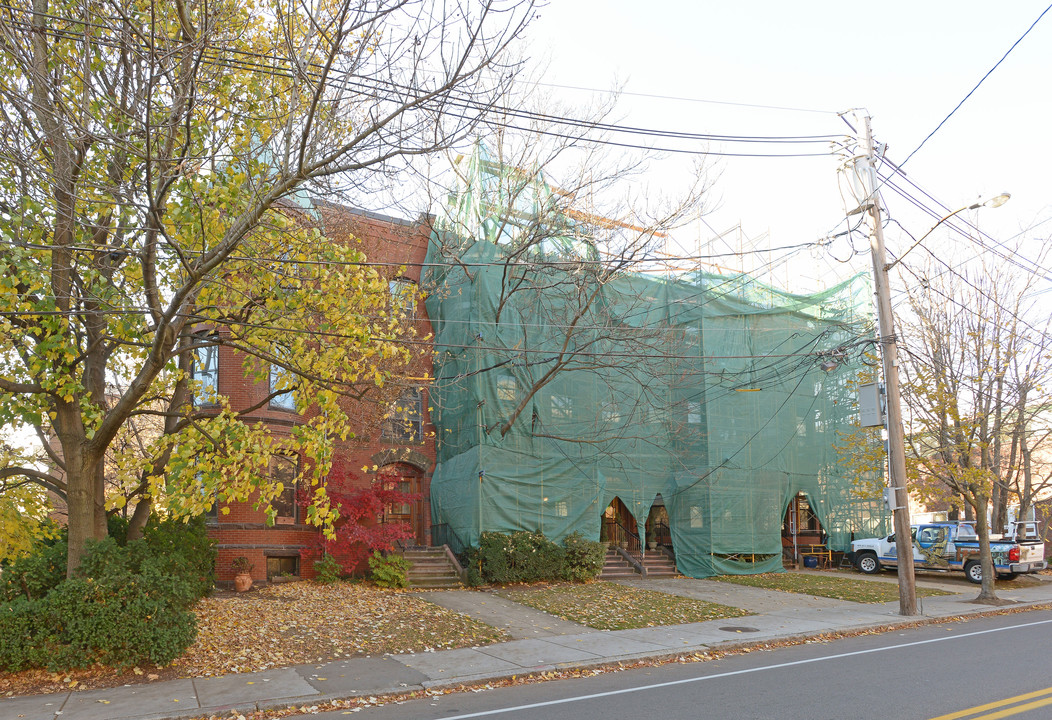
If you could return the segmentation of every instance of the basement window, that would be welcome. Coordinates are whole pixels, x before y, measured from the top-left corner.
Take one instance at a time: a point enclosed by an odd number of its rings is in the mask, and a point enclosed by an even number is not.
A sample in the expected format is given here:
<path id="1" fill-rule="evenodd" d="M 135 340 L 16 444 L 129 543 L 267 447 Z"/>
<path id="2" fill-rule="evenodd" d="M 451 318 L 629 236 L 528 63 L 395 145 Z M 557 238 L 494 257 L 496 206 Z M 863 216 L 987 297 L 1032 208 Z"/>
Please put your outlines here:
<path id="1" fill-rule="evenodd" d="M 274 578 L 285 577 L 299 577 L 299 557 L 295 556 L 269 556 L 266 558 L 267 570 L 267 579 L 271 582 Z"/>

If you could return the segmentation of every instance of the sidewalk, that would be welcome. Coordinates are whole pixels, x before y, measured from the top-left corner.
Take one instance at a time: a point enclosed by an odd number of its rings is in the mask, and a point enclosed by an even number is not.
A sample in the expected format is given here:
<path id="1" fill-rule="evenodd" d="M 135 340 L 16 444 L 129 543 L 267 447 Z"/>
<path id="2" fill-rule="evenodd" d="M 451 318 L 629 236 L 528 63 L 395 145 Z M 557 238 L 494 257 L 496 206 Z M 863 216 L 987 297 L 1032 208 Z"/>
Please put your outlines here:
<path id="1" fill-rule="evenodd" d="M 839 631 L 852 631 L 918 621 L 898 615 L 898 603 L 864 604 L 759 589 L 711 581 L 679 578 L 654 580 L 628 580 L 626 584 L 743 608 L 756 614 L 744 617 L 691 624 L 619 631 L 598 631 L 550 616 L 487 593 L 472 591 L 421 592 L 421 597 L 505 629 L 515 640 L 481 647 L 370 658 L 355 658 L 328 663 L 217 677 L 175 680 L 106 689 L 0 699 L 0 717 L 15 720 L 160 720 L 318 704 L 340 699 L 368 697 L 489 681 L 523 674 L 647 659 L 654 659 Z M 1052 581 L 999 591 L 1001 599 L 1014 603 L 1000 608 L 971 603 L 979 588 L 939 584 L 939 578 L 918 578 L 918 585 L 939 587 L 957 594 L 920 599 L 923 620 L 954 617 L 1052 602 Z"/>

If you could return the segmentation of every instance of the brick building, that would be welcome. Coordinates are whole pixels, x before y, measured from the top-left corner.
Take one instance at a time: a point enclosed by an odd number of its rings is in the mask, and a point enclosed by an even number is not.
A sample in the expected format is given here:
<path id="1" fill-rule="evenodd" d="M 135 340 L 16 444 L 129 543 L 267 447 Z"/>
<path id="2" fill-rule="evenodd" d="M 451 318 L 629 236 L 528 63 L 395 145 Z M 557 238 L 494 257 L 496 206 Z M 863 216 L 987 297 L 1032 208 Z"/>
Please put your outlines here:
<path id="1" fill-rule="evenodd" d="M 431 374 L 430 354 L 420 353 L 420 359 L 409 369 L 398 398 L 388 412 L 369 401 L 360 401 L 361 411 L 352 415 L 362 421 L 348 441 L 336 441 L 333 463 L 354 469 L 361 485 L 371 484 L 376 472 L 399 478 L 398 488 L 419 496 L 413 503 L 386 508 L 380 521 L 409 522 L 417 545 L 430 545 L 430 479 L 435 460 L 435 446 L 428 412 L 427 385 L 412 383 Z M 244 555 L 254 564 L 253 579 L 259 582 L 281 577 L 313 578 L 313 567 L 300 556 L 303 550 L 314 545 L 321 535 L 317 529 L 303 522 L 295 500 L 295 479 L 299 473 L 299 457 L 274 457 L 271 461 L 270 476 L 288 488 L 274 505 L 278 515 L 273 526 L 266 525 L 264 508 L 255 509 L 252 502 L 227 504 L 225 514 L 214 506 L 207 519 L 210 534 L 218 543 L 217 582 L 228 583 L 232 580 L 231 560 Z M 430 227 L 428 220 L 413 222 L 323 202 L 314 203 L 325 237 L 358 237 L 369 262 L 388 278 L 392 304 L 417 295 L 406 291 L 419 282 L 421 265 L 426 253 Z M 220 345 L 199 360 L 194 376 L 228 398 L 233 409 L 240 411 L 261 403 L 271 392 L 269 381 L 245 377 L 242 357 L 232 348 Z M 245 416 L 245 422 L 263 421 L 275 437 L 287 436 L 302 418 L 288 400 L 279 396 Z M 417 338 L 427 338 L 431 333 L 423 302 L 415 302 L 411 312 Z"/>

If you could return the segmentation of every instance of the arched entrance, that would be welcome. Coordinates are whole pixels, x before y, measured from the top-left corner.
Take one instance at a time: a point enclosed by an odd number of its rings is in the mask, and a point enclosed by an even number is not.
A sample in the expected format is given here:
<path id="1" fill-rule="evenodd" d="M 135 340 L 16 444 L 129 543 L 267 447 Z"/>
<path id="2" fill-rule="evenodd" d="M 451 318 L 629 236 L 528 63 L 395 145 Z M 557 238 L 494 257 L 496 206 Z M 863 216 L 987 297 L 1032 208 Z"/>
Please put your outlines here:
<path id="1" fill-rule="evenodd" d="M 600 541 L 607 542 L 633 553 L 640 553 L 640 546 L 636 521 L 620 498 L 615 497 L 603 512 L 600 534 Z"/>
<path id="2" fill-rule="evenodd" d="M 790 501 L 784 515 L 781 537 L 783 550 L 783 559 L 786 563 L 797 564 L 802 556 L 821 554 L 820 548 L 826 548 L 827 535 L 812 507 L 810 499 L 806 493 L 800 491 Z"/>
<path id="3" fill-rule="evenodd" d="M 379 475 L 384 478 L 384 484 L 388 487 L 416 497 L 404 503 L 393 503 L 384 507 L 381 522 L 386 523 L 406 523 L 411 528 L 413 536 L 411 540 L 404 541 L 406 545 L 427 546 L 429 513 L 428 502 L 429 479 L 422 469 L 408 463 L 400 462 L 385 465 L 379 469 Z"/>
<path id="4" fill-rule="evenodd" d="M 651 507 L 645 527 L 648 546 L 652 548 L 661 547 L 672 548 L 672 543 L 668 512 L 661 495 L 659 493 Z"/>

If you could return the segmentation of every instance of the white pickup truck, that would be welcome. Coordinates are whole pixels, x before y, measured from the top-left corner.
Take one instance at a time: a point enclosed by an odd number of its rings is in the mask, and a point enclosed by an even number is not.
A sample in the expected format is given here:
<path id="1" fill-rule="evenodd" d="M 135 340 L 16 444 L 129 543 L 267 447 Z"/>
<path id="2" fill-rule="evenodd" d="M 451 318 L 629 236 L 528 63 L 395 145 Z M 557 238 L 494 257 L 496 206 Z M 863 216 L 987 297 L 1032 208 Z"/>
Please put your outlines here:
<path id="1" fill-rule="evenodd" d="M 914 564 L 917 569 L 953 570 L 964 571 L 967 578 L 974 583 L 981 583 L 982 579 L 978 538 L 971 523 L 934 523 L 911 526 Z M 1035 572 L 1046 568 L 1043 543 L 1038 532 L 1037 523 L 1030 521 L 1014 523 L 1006 535 L 996 539 L 991 536 L 990 547 L 997 576 L 1001 579 L 1014 579 L 1018 574 Z M 898 557 L 895 534 L 886 537 L 855 540 L 851 543 L 850 558 L 859 571 L 869 574 L 878 573 L 884 566 L 897 567 Z"/>

